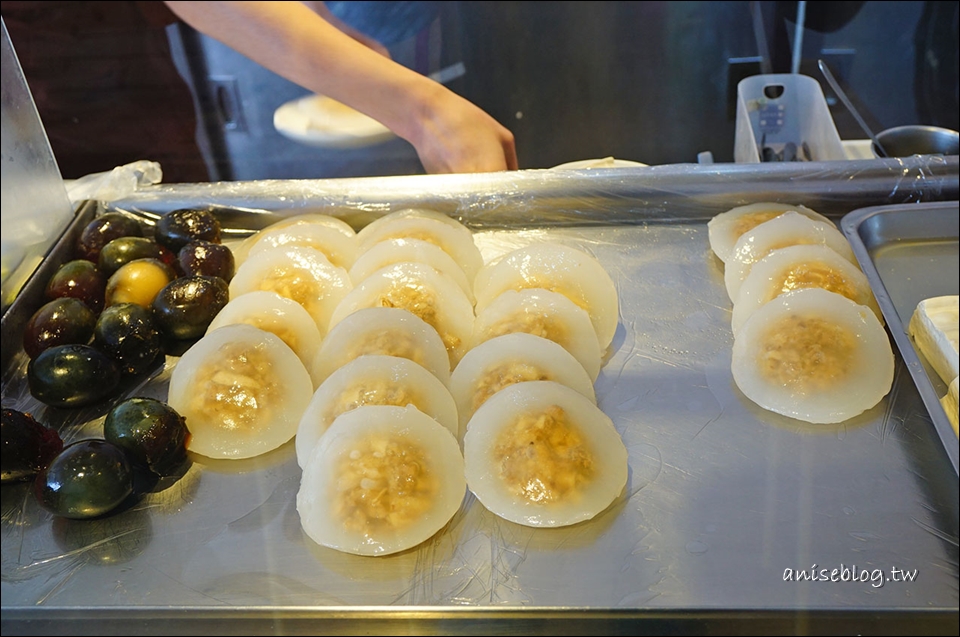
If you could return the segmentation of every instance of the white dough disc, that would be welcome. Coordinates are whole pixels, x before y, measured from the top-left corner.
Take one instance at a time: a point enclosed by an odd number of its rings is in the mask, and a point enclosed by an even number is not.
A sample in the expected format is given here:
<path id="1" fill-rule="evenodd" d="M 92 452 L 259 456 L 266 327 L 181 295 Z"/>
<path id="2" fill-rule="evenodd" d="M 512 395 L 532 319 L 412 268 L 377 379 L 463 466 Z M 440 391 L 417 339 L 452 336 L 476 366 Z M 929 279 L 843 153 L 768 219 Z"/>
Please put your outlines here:
<path id="1" fill-rule="evenodd" d="M 332 327 L 320 347 L 310 369 L 315 386 L 319 385 L 337 369 L 362 355 L 385 355 L 406 358 L 424 367 L 438 378 L 445 386 L 449 385 L 451 373 L 449 356 L 439 335 L 434 328 L 409 311 L 401 308 L 383 307 L 370 307 L 354 311 L 347 320 L 341 321 Z"/>
<path id="2" fill-rule="evenodd" d="M 497 336 L 520 332 L 542 337 L 557 343 L 574 356 L 587 373 L 592 383 L 597 380 L 601 366 L 601 352 L 594 328 L 587 312 L 560 293 L 534 288 L 517 291 L 509 290 L 499 295 L 478 315 L 474 324 L 472 343 L 474 348 Z"/>
<path id="3" fill-rule="evenodd" d="M 303 214 L 286 217 L 267 226 L 258 232 L 241 241 L 233 250 L 237 266 L 246 260 L 251 250 L 267 232 L 275 232 L 285 228 L 289 228 L 301 226 L 321 226 L 336 231 L 341 235 L 348 238 L 348 241 L 356 248 L 356 233 L 351 226 L 341 219 L 328 215 L 312 213 Z"/>
<path id="4" fill-rule="evenodd" d="M 303 224 L 312 224 L 321 225 L 336 229 L 346 236 L 355 236 L 356 232 L 347 222 L 335 216 L 319 213 L 301 213 L 303 214 L 293 215 L 277 221 L 263 229 L 274 229 Z"/>
<path id="5" fill-rule="evenodd" d="M 226 325 L 242 323 L 248 324 L 276 335 L 296 353 L 305 367 L 311 366 L 322 341 L 320 333 L 313 319 L 301 305 L 292 300 L 269 291 L 254 291 L 232 298 L 208 326 L 207 333 Z"/>
<path id="6" fill-rule="evenodd" d="M 184 418 L 191 435 L 187 447 L 189 451 L 212 458 L 227 459 L 249 458 L 273 450 L 293 438 L 312 394 L 311 378 L 297 356 L 278 336 L 246 324 L 235 324 L 221 327 L 207 334 L 190 347 L 177 362 L 170 379 L 167 402 Z"/>
<path id="7" fill-rule="evenodd" d="M 732 354 L 732 371 L 735 382 L 745 396 L 763 408 L 790 417 L 813 423 L 838 423 L 853 417 L 874 406 L 890 391 L 894 370 L 894 359 L 886 331 L 871 310 L 838 294 L 818 288 L 805 288 L 782 294 L 761 307 L 749 317 L 735 337 Z"/>
<path id="8" fill-rule="evenodd" d="M 450 391 L 456 401 L 460 422 L 460 437 L 465 432 L 467 423 L 478 408 L 498 391 L 512 384 L 537 380 L 555 381 L 572 388 L 596 404 L 594 387 L 584 368 L 570 353 L 557 343 L 541 337 L 525 333 L 512 333 L 493 338 L 471 349 L 458 364 L 451 377 Z"/>
<path id="9" fill-rule="evenodd" d="M 785 212 L 775 218 L 760 224 L 739 238 L 730 257 L 725 264 L 724 280 L 730 300 L 736 301 L 740 286 L 754 264 L 772 251 L 793 245 L 824 245 L 832 249 L 853 264 L 857 264 L 856 258 L 848 242 L 841 232 L 832 224 L 813 220 L 797 212 Z"/>
<path id="10" fill-rule="evenodd" d="M 587 398 L 565 385 L 549 381 L 532 381 L 512 385 L 495 394 L 481 406 L 470 420 L 464 439 L 465 470 L 468 487 L 486 508 L 497 515 L 515 523 L 537 527 L 559 527 L 589 520 L 611 505 L 622 492 L 628 476 L 628 455 L 625 447 L 611 420 Z"/>
<path id="11" fill-rule="evenodd" d="M 358 232 L 359 249 L 361 254 L 380 241 L 395 238 L 410 238 L 423 240 L 436 245 L 453 258 L 461 267 L 471 283 L 483 263 L 483 259 L 474 241 L 472 232 L 467 228 L 455 220 L 435 212 L 415 210 L 404 210 L 386 215 L 369 224 Z"/>
<path id="12" fill-rule="evenodd" d="M 346 413 L 337 418 L 314 449 L 304 469 L 297 498 L 297 509 L 304 532 L 316 543 L 346 553 L 371 556 L 387 555 L 414 547 L 431 538 L 450 521 L 460 508 L 466 492 L 463 458 L 455 437 L 436 421 L 412 407 L 366 406 Z"/>
<path id="13" fill-rule="evenodd" d="M 472 304 L 474 300 L 473 288 L 461 267 L 454 261 L 452 257 L 436 245 L 419 239 L 403 238 L 381 240 L 359 255 L 348 273 L 355 285 L 359 283 L 379 269 L 399 262 L 413 262 L 424 263 L 449 276 L 461 287 Z"/>
<path id="14" fill-rule="evenodd" d="M 296 435 L 297 461 L 304 467 L 312 449 L 339 415 L 366 405 L 413 406 L 439 422 L 456 436 L 458 432 L 458 419 L 456 405 L 449 391 L 435 376 L 419 365 L 407 359 L 389 356 L 372 355 L 356 358 L 333 373 L 318 387 L 300 421 Z"/>
<path id="15" fill-rule="evenodd" d="M 882 313 L 875 299 L 868 280 L 861 270 L 828 247 L 821 245 L 796 245 L 775 250 L 754 264 L 740 288 L 732 313 L 732 330 L 735 335 L 749 316 L 765 303 L 785 292 L 810 287 L 817 287 L 840 294 L 862 305 L 868 306 L 883 324 Z"/>
<path id="16" fill-rule="evenodd" d="M 247 257 L 268 249 L 287 246 L 304 246 L 316 249 L 325 255 L 334 266 L 346 269 L 351 267 L 357 255 L 357 240 L 355 235 L 346 235 L 339 228 L 317 223 L 301 223 L 288 225 L 278 228 L 267 228 L 254 235 L 257 241 L 250 246 Z"/>
<path id="17" fill-rule="evenodd" d="M 229 286 L 231 298 L 250 292 L 260 290 L 273 291 L 302 305 L 314 320 L 321 335 L 325 335 L 334 309 L 354 287 L 346 270 L 332 265 L 321 252 L 313 248 L 302 246 L 281 246 L 253 254 L 238 268 Z"/>
<path id="18" fill-rule="evenodd" d="M 406 309 L 422 319 L 436 330 L 444 344 L 453 368 L 467 350 L 474 320 L 473 306 L 463 291 L 452 279 L 429 266 L 421 263 L 404 262 L 388 266 L 377 271 L 358 284 L 337 306 L 331 319 L 330 328 L 334 327 L 359 309 L 374 307 L 389 307 Z"/>
<path id="19" fill-rule="evenodd" d="M 737 207 L 714 216 L 708 223 L 708 235 L 711 248 L 721 261 L 725 262 L 729 259 L 740 236 L 749 231 L 761 223 L 768 221 L 788 211 L 794 211 L 815 220 L 833 224 L 828 218 L 804 206 L 767 202 L 763 202 Z"/>
<path id="20" fill-rule="evenodd" d="M 605 350 L 612 341 L 619 319 L 619 306 L 616 285 L 597 259 L 584 251 L 557 243 L 543 242 L 517 249 L 484 266 L 477 275 L 474 286 L 477 301 L 476 310 L 478 315 L 503 291 L 539 288 L 561 293 L 587 312 L 596 331 L 601 350 Z"/>

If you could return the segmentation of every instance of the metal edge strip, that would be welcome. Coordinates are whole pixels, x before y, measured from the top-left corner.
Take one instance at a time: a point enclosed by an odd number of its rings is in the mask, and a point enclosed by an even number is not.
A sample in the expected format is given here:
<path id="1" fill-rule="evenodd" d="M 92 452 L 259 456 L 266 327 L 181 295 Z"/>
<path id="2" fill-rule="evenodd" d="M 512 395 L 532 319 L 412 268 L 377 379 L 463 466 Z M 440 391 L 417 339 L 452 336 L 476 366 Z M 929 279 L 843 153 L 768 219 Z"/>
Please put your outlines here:
<path id="1" fill-rule="evenodd" d="M 954 432 L 932 384 L 886 289 L 868 249 L 860 234 L 860 227 L 870 218 L 905 206 L 873 206 L 852 211 L 841 219 L 841 228 L 847 238 L 862 269 L 867 276 L 887 324 L 887 328 L 897 345 L 902 357 L 928 411 L 936 431 L 956 473 L 960 476 L 960 442 Z M 925 203 L 905 204 L 913 210 L 940 208 L 947 206 L 960 207 L 959 202 L 929 202 Z"/>

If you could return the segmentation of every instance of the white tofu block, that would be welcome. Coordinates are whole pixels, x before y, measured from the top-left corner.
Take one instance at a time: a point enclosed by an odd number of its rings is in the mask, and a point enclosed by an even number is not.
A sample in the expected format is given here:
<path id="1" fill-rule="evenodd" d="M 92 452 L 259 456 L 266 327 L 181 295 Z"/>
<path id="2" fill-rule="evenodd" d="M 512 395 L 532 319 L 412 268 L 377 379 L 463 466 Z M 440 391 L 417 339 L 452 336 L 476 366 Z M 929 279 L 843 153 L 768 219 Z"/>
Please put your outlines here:
<path id="1" fill-rule="evenodd" d="M 958 324 L 960 317 L 960 295 L 927 298 L 919 303 L 909 323 L 908 331 L 923 355 L 944 382 L 948 384 L 958 376 L 958 338 L 960 331 Z"/>

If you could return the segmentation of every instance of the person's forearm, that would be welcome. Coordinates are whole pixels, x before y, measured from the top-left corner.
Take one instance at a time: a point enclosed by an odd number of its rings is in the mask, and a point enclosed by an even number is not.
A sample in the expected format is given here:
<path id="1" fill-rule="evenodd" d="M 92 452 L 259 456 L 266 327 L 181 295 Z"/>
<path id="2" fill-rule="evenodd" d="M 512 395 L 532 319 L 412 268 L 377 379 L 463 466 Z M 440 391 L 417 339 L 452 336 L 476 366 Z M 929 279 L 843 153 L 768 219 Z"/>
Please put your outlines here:
<path id="1" fill-rule="evenodd" d="M 166 2 L 175 14 L 199 31 L 217 39 L 267 68 L 313 92 L 329 96 L 379 121 L 415 147 L 425 169 L 429 172 L 472 172 L 517 169 L 517 161 L 513 135 L 481 109 L 432 80 L 390 60 L 341 31 L 300 2 Z"/>
<path id="2" fill-rule="evenodd" d="M 299 2 L 166 2 L 172 11 L 191 26 L 233 48 L 265 67 L 308 89 L 334 98 L 381 122 L 401 137 L 415 144 L 421 132 L 417 125 L 419 114 L 428 109 L 443 89 L 430 80 L 380 55 L 339 30 Z"/>

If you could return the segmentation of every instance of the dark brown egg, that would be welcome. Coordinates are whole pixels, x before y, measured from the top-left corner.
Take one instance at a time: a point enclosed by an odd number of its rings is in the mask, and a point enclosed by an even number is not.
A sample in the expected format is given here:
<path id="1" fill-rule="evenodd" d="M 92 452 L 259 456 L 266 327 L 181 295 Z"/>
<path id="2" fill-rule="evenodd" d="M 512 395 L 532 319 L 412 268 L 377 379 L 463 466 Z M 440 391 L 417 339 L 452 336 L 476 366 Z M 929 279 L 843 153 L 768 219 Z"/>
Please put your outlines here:
<path id="1" fill-rule="evenodd" d="M 95 313 L 99 313 L 103 309 L 106 284 L 106 279 L 93 262 L 81 259 L 65 263 L 51 278 L 46 289 L 46 298 L 50 300 L 66 297 L 76 298 L 83 302 Z"/>
<path id="2" fill-rule="evenodd" d="M 33 315 L 25 327 L 23 338 L 23 347 L 28 356 L 32 359 L 49 347 L 66 344 L 87 344 L 91 339 L 97 319 L 96 314 L 81 300 L 70 297 L 63 297 L 48 302 Z"/>
<path id="3" fill-rule="evenodd" d="M 179 264 L 185 275 L 205 275 L 218 277 L 229 283 L 235 273 L 235 261 L 233 253 L 228 247 L 221 244 L 207 241 L 196 241 L 188 244 L 181 249 L 178 256 Z"/>
<path id="4" fill-rule="evenodd" d="M 139 222 L 121 213 L 106 213 L 92 220 L 83 230 L 78 240 L 76 248 L 78 258 L 89 260 L 94 263 L 98 263 L 100 253 L 103 247 L 111 241 L 117 238 L 127 236 L 142 236 L 142 229 Z"/>

